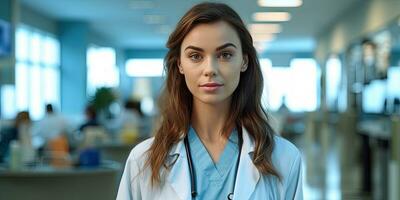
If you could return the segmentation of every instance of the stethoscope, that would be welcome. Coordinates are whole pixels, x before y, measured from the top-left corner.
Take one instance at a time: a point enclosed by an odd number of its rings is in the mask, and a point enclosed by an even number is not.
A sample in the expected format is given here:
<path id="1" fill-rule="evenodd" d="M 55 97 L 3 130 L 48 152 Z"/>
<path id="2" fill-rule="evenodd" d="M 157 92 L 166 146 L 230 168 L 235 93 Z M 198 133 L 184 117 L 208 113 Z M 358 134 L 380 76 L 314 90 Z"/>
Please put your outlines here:
<path id="1" fill-rule="evenodd" d="M 189 149 L 190 149 L 188 138 L 188 136 L 187 135 L 184 139 L 184 142 L 187 156 L 189 168 L 190 177 L 191 185 L 191 195 L 193 200 L 195 199 L 197 195 L 196 188 L 195 171 L 193 165 L 192 157 Z M 239 144 L 239 152 L 236 165 L 235 171 L 234 184 L 231 192 L 227 195 L 227 199 L 230 200 L 232 200 L 236 184 L 236 180 L 240 161 L 241 151 L 243 140 L 241 131 L 239 128 L 240 132 L 239 134 L 238 132 Z"/>

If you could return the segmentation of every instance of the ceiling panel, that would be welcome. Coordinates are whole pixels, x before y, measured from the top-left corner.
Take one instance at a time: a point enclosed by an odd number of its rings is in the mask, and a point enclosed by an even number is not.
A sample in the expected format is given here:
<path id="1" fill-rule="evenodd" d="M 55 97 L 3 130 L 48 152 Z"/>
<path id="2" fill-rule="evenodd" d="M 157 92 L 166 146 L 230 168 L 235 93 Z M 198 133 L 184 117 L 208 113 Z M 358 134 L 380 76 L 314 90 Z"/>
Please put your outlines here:
<path id="1" fill-rule="evenodd" d="M 56 1 L 52 0 L 21 0 L 22 4 L 45 15 L 57 20 L 80 20 L 87 21 L 93 31 L 107 38 L 118 46 L 125 48 L 147 48 L 145 49 L 163 48 L 170 32 L 184 12 L 197 3 L 202 2 L 195 0 L 155 0 L 151 1 L 135 0 L 63 0 Z M 315 44 L 315 35 L 319 33 L 328 26 L 344 12 L 353 7 L 363 0 L 304 0 L 303 5 L 296 8 L 263 8 L 258 6 L 256 0 L 249 1 L 241 0 L 225 0 L 217 2 L 225 2 L 234 8 L 242 17 L 246 23 L 252 23 L 251 15 L 255 12 L 266 11 L 286 11 L 291 13 L 292 17 L 290 21 L 282 23 L 283 30 L 267 48 L 271 51 L 313 51 Z M 145 15 L 158 15 L 162 16 L 163 24 L 148 24 L 144 22 Z"/>

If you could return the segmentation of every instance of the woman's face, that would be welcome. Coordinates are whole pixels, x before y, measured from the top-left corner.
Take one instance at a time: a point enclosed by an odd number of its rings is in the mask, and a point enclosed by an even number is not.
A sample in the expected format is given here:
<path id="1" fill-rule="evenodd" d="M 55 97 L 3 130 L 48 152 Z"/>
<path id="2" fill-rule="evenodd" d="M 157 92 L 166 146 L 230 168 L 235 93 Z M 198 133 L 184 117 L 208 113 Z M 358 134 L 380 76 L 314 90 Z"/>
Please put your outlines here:
<path id="1" fill-rule="evenodd" d="M 187 86 L 189 90 L 192 94 L 195 102 L 199 101 L 203 103 L 210 104 L 229 103 L 232 94 L 238 86 L 240 78 L 240 73 L 247 69 L 247 57 L 243 55 L 239 37 L 234 29 L 227 23 L 223 21 L 207 24 L 200 24 L 196 26 L 187 34 L 182 43 L 181 47 L 179 68 L 180 73 L 184 75 Z"/>

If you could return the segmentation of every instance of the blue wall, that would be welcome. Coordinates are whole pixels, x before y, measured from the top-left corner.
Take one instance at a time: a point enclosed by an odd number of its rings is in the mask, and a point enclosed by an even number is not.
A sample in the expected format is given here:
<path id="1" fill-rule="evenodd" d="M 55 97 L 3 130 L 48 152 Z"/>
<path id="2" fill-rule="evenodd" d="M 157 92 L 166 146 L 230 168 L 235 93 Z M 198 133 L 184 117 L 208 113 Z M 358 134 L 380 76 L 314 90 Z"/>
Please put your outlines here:
<path id="1" fill-rule="evenodd" d="M 68 115 L 78 115 L 82 113 L 87 102 L 86 91 L 86 70 L 86 54 L 88 43 L 88 38 L 89 28 L 87 23 L 84 22 L 68 21 L 59 23 L 59 36 L 61 47 L 61 108 L 62 112 Z"/>
<path id="2" fill-rule="evenodd" d="M 11 0 L 1 0 L 0 3 L 0 19 L 10 22 L 11 18 L 11 13 L 12 9 L 11 5 Z"/>
<path id="3" fill-rule="evenodd" d="M 125 55 L 126 59 L 137 58 L 164 58 L 167 52 L 167 49 L 156 49 L 152 50 L 146 49 L 147 50 L 135 49 L 128 49 L 126 50 L 125 51 Z"/>
<path id="4" fill-rule="evenodd" d="M 393 49 L 390 55 L 390 66 L 400 66 L 400 51 L 393 51 Z"/>
<path id="5" fill-rule="evenodd" d="M 57 21 L 54 19 L 44 15 L 28 7 L 22 5 L 21 7 L 20 18 L 21 23 L 49 33 L 51 33 L 55 35 L 57 34 Z"/>
<path id="6" fill-rule="evenodd" d="M 266 52 L 259 56 L 259 58 L 267 58 L 271 60 L 272 64 L 272 66 L 287 67 L 291 66 L 290 65 L 290 61 L 295 58 L 313 58 L 314 56 L 312 52 L 300 52 L 296 53 L 296 52 L 291 53 L 285 52 L 278 52 L 270 53 Z"/>
<path id="7" fill-rule="evenodd" d="M 116 63 L 119 68 L 120 80 L 119 89 L 121 97 L 121 98 L 125 100 L 130 98 L 131 97 L 132 85 L 132 79 L 128 76 L 127 75 L 125 69 L 125 64 L 126 60 L 125 55 L 123 50 L 117 49 L 116 52 Z"/>

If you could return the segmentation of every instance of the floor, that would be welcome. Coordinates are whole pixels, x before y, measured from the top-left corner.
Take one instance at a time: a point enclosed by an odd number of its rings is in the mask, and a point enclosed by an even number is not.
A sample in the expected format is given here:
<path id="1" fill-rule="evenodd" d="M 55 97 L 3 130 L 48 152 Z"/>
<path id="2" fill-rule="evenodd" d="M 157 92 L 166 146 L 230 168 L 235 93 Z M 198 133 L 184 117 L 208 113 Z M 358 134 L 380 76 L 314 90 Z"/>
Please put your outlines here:
<path id="1" fill-rule="evenodd" d="M 307 133 L 299 135 L 286 137 L 291 141 L 299 148 L 303 156 L 303 167 L 304 199 L 309 200 L 356 200 L 383 199 L 379 197 L 372 199 L 372 195 L 362 191 L 362 170 L 360 160 L 356 150 L 361 145 L 354 141 L 350 143 L 345 141 L 343 134 L 339 133 L 334 127 L 327 127 L 322 129 L 319 135 Z M 326 137 L 321 138 L 325 133 Z"/>

